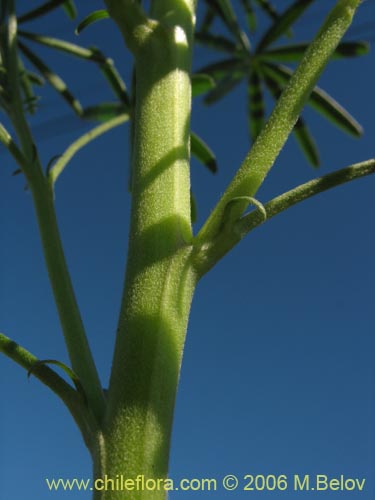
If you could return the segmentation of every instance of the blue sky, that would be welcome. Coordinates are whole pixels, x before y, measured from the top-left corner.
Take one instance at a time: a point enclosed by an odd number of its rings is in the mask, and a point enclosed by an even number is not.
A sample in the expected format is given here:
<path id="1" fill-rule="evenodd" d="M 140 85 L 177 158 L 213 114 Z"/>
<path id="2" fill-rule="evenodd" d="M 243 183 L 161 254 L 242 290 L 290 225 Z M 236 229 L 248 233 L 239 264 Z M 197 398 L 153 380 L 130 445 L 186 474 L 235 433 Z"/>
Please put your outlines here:
<path id="1" fill-rule="evenodd" d="M 366 478 L 364 492 L 333 493 L 257 492 L 255 497 L 286 498 L 346 498 L 366 500 L 374 497 L 375 444 L 374 369 L 374 259 L 375 241 L 373 225 L 375 178 L 368 177 L 311 199 L 259 227 L 200 282 L 194 298 L 176 406 L 170 469 L 171 478 L 219 478 L 235 473 L 242 483 L 245 474 L 306 474 Z M 130 198 L 127 192 L 127 129 L 121 127 L 79 153 L 57 184 L 56 203 L 66 254 L 93 351 L 105 387 L 108 380 L 124 270 Z M 0 478 L 2 498 L 41 500 L 90 497 L 89 493 L 49 493 L 44 478 L 91 477 L 91 462 L 81 439 L 62 403 L 35 379 L 28 380 L 24 371 L 4 357 L 0 359 L 0 387 L 2 394 L 0 421 Z M 0 247 L 0 330 L 40 357 L 68 361 L 47 278 L 29 193 L 23 190 L 23 178 L 10 176 L 15 167 L 1 148 Z M 350 110 L 366 129 L 361 140 L 352 139 L 308 109 L 305 113 L 320 149 L 322 164 L 318 173 L 310 168 L 291 137 L 257 197 L 263 202 L 311 178 L 373 156 L 375 74 L 372 54 L 363 58 L 330 63 L 319 84 Z M 198 226 L 203 222 L 238 167 L 249 147 L 245 111 L 245 88 L 241 86 L 217 105 L 208 109 L 199 99 L 194 102 L 192 126 L 213 148 L 219 160 L 219 173 L 214 177 L 194 161 L 192 165 L 192 180 L 199 211 Z M 36 120 L 36 136 L 44 163 L 60 152 L 83 131 L 52 92 L 47 92 Z M 48 56 L 86 105 L 111 95 L 89 64 L 75 65 L 66 57 Z M 128 79 L 131 66 L 119 35 L 107 20 L 81 34 L 81 45 L 100 44 Z M 374 28 L 365 25 L 375 19 L 375 2 L 365 0 L 352 27 L 353 39 L 374 39 Z M 295 31 L 301 39 L 311 34 L 332 2 L 317 1 Z M 55 36 L 71 36 L 72 27 L 62 14 L 53 14 L 48 22 L 44 19 L 37 28 Z M 198 498 L 247 498 L 250 493 L 239 489 L 234 492 L 171 493 L 171 500 Z M 217 56 L 198 53 L 196 67 Z M 102 5 L 96 0 L 89 9 Z"/>

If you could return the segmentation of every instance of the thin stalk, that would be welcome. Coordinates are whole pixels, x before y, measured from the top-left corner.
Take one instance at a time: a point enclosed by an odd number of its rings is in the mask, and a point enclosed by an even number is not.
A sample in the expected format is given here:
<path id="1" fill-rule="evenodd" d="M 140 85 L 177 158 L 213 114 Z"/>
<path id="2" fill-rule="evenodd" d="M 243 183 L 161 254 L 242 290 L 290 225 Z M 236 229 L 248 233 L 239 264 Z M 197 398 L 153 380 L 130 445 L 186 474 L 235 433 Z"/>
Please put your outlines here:
<path id="1" fill-rule="evenodd" d="M 27 163 L 21 162 L 20 166 L 24 173 L 33 197 L 47 267 L 65 339 L 73 369 L 79 378 L 87 397 L 90 406 L 98 421 L 102 419 L 104 408 L 104 398 L 100 382 L 87 340 L 64 255 L 58 227 L 53 199 L 53 191 L 43 173 L 42 168 L 29 126 L 26 120 L 19 86 L 17 42 L 17 22 L 14 10 L 14 0 L 9 0 L 9 10 L 7 36 L 7 56 L 6 61 L 11 90 L 11 96 L 10 117 L 19 140 L 23 155 Z"/>
<path id="2" fill-rule="evenodd" d="M 57 161 L 48 173 L 48 178 L 52 187 L 62 172 L 77 152 L 93 140 L 101 135 L 114 128 L 126 122 L 129 118 L 129 114 L 123 114 L 101 124 L 84 134 L 71 144 Z"/>
<path id="3" fill-rule="evenodd" d="M 90 415 L 80 394 L 75 390 L 62 378 L 53 370 L 47 366 L 38 364 L 38 358 L 2 333 L 0 333 L 0 351 L 26 370 L 31 373 L 39 380 L 56 394 L 64 403 L 70 412 L 80 429 L 88 447 L 92 447 L 92 442 L 91 435 L 94 430 L 93 425 L 94 421 Z"/>
<path id="4" fill-rule="evenodd" d="M 16 161 L 18 165 L 22 166 L 24 169 L 27 168 L 28 163 L 22 152 L 14 141 L 9 133 L 0 122 L 0 142 L 2 142 Z"/>
<path id="5" fill-rule="evenodd" d="M 32 182 L 29 182 L 29 187 L 32 192 L 44 254 L 58 312 L 73 370 L 77 375 L 84 389 L 89 405 L 100 423 L 103 417 L 105 402 L 100 382 L 85 332 L 65 258 L 58 227 L 55 211 L 53 189 L 44 175 L 40 174 L 38 177 L 34 176 Z"/>
<path id="6" fill-rule="evenodd" d="M 300 64 L 294 73 L 276 105 L 269 119 L 237 173 L 197 236 L 196 245 L 203 245 L 214 238 L 220 230 L 223 215 L 226 205 L 234 198 L 245 196 L 254 196 L 274 163 L 281 149 L 285 143 L 297 120 L 308 97 L 338 44 L 350 25 L 356 9 L 360 3 L 360 0 L 339 0 L 329 15 L 305 54 Z M 239 218 L 247 206 L 246 201 L 237 204 L 236 212 Z"/>
<path id="7" fill-rule="evenodd" d="M 206 273 L 238 243 L 250 232 L 257 227 L 280 213 L 297 204 L 320 193 L 338 186 L 375 173 L 375 159 L 371 159 L 366 161 L 358 163 L 310 181 L 288 191 L 280 195 L 263 205 L 262 210 L 258 208 L 250 213 L 242 217 L 224 232 L 220 233 L 217 238 L 201 253 L 197 253 L 194 257 L 195 264 L 200 276 Z"/>
<path id="8" fill-rule="evenodd" d="M 264 205 L 267 215 L 267 220 L 275 216 L 293 206 L 305 200 L 323 192 L 349 182 L 375 173 L 375 159 L 371 159 L 366 161 L 360 162 L 344 168 L 337 171 L 309 181 L 278 196 Z M 258 226 L 262 224 L 261 215 L 255 211 L 243 217 L 238 221 L 233 229 L 241 238 Z"/>

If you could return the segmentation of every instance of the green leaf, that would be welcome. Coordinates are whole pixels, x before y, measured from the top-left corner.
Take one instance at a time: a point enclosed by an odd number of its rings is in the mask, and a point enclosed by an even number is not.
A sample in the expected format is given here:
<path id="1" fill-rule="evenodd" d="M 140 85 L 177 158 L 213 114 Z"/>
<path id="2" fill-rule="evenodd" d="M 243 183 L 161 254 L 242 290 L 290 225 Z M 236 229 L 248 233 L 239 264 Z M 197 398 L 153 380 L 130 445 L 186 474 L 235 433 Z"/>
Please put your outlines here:
<path id="1" fill-rule="evenodd" d="M 361 126 L 349 112 L 345 109 L 333 98 L 322 89 L 316 86 L 313 90 L 307 102 L 310 105 L 337 126 L 349 134 L 358 137 L 362 135 L 363 131 Z M 293 71 L 286 67 L 279 65 L 263 64 L 262 67 L 263 71 L 267 73 L 269 77 L 284 85 L 286 84 L 293 73 Z"/>
<path id="2" fill-rule="evenodd" d="M 91 13 L 80 22 L 75 31 L 77 35 L 81 33 L 85 28 L 92 24 L 101 20 L 106 19 L 110 17 L 108 11 L 104 9 L 100 10 L 98 10 Z"/>
<path id="3" fill-rule="evenodd" d="M 239 84 L 240 84 L 244 76 L 244 73 L 236 73 L 238 74 L 228 75 L 218 82 L 215 88 L 208 93 L 204 99 L 205 104 L 212 104 L 216 102 L 222 98 L 230 92 L 234 88 Z"/>
<path id="4" fill-rule="evenodd" d="M 192 97 L 195 97 L 200 95 L 214 88 L 215 86 L 215 82 L 213 78 L 211 76 L 204 74 L 197 73 L 192 75 Z"/>
<path id="5" fill-rule="evenodd" d="M 89 107 L 84 109 L 82 116 L 85 119 L 93 120 L 98 121 L 104 122 L 115 117 L 123 114 L 127 111 L 127 107 L 123 103 L 115 102 L 106 102 L 95 106 Z"/>
<path id="6" fill-rule="evenodd" d="M 57 360 L 51 359 L 47 359 L 43 360 L 39 360 L 29 369 L 27 373 L 28 379 L 32 373 L 40 366 L 51 364 L 55 365 L 61 368 L 68 376 L 71 380 L 75 386 L 77 390 L 81 395 L 87 405 L 87 399 L 82 385 L 77 375 L 73 371 L 73 370 L 63 363 Z"/>
<path id="7" fill-rule="evenodd" d="M 15 142 L 10 134 L 0 121 L 0 142 L 3 143 L 10 153 L 21 167 L 27 167 L 29 164 L 28 160 L 24 157 L 23 153 L 19 148 Z"/>
<path id="8" fill-rule="evenodd" d="M 246 20 L 249 30 L 252 34 L 255 31 L 256 27 L 256 18 L 252 3 L 252 0 L 241 0 L 241 4 L 245 12 Z"/>
<path id="9" fill-rule="evenodd" d="M 265 47 L 269 46 L 272 43 L 288 31 L 291 26 L 304 12 L 310 5 L 314 0 L 296 0 L 288 9 L 276 19 L 270 28 L 266 32 L 263 36 L 258 45 L 257 50 L 258 53 L 263 51 Z"/>
<path id="10" fill-rule="evenodd" d="M 64 81 L 45 64 L 38 56 L 22 43 L 18 42 L 19 47 L 25 56 L 31 63 L 41 74 L 45 79 L 61 96 L 72 108 L 79 117 L 82 113 L 82 108 L 79 102 L 73 95 L 68 88 Z"/>
<path id="11" fill-rule="evenodd" d="M 66 0 L 64 4 L 63 3 L 63 8 L 67 15 L 71 20 L 74 20 L 77 16 L 77 10 L 75 4 L 73 0 Z"/>
<path id="12" fill-rule="evenodd" d="M 18 19 L 18 25 L 23 23 L 45 15 L 51 11 L 61 6 L 66 6 L 71 0 L 51 0 L 38 7 L 29 11 L 22 15 Z"/>
<path id="13" fill-rule="evenodd" d="M 126 87 L 125 83 L 115 67 L 113 62 L 110 58 L 106 58 L 102 55 L 100 51 L 96 49 L 91 49 L 98 54 L 100 54 L 104 61 L 100 63 L 100 69 L 110 86 L 115 96 L 129 109 L 130 107 L 130 99 Z"/>
<path id="14" fill-rule="evenodd" d="M 316 168 L 320 166 L 320 161 L 317 147 L 315 142 L 304 120 L 300 117 L 297 121 L 293 131 L 298 142 L 300 146 L 306 157 L 312 166 Z"/>
<path id="15" fill-rule="evenodd" d="M 214 154 L 207 144 L 199 137 L 195 133 L 191 132 L 190 136 L 191 152 L 199 161 L 213 173 L 217 173 L 217 165 L 216 158 Z"/>
<path id="16" fill-rule="evenodd" d="M 274 20 L 278 19 L 279 15 L 277 11 L 270 1 L 268 0 L 256 0 L 256 2 L 263 11 L 273 20 Z"/>
<path id="17" fill-rule="evenodd" d="M 90 60 L 98 64 L 102 73 L 106 79 L 114 93 L 122 102 L 129 106 L 129 99 L 124 82 L 115 68 L 112 60 L 108 58 L 97 49 L 93 48 L 88 49 L 66 41 L 23 31 L 19 31 L 19 35 L 23 37 L 53 49 L 55 49 L 86 60 Z"/>
<path id="18" fill-rule="evenodd" d="M 216 16 L 216 13 L 209 5 L 204 16 L 199 30 L 197 30 L 201 33 L 204 33 L 208 32 L 212 24 L 212 23 Z"/>
<path id="19" fill-rule="evenodd" d="M 258 55 L 258 60 L 263 61 L 267 61 L 298 62 L 303 56 L 306 50 L 309 45 L 308 43 L 297 43 L 278 47 L 274 49 L 270 49 Z"/>
<path id="20" fill-rule="evenodd" d="M 226 76 L 229 73 L 240 73 L 244 74 L 246 67 L 243 60 L 238 58 L 232 58 L 230 59 L 226 59 L 206 66 L 197 71 L 200 73 L 207 74 L 216 80 L 219 80 Z"/>
<path id="21" fill-rule="evenodd" d="M 206 0 L 213 10 L 215 10 L 229 30 L 235 37 L 242 46 L 246 52 L 250 49 L 250 45 L 246 35 L 241 29 L 239 25 L 233 8 L 230 0 Z"/>
<path id="22" fill-rule="evenodd" d="M 237 51 L 237 46 L 230 40 L 222 36 L 214 35 L 209 33 L 201 32 L 195 32 L 195 40 L 196 42 L 209 47 L 216 50 L 225 52 L 234 53 Z"/>
<path id="23" fill-rule="evenodd" d="M 362 41 L 356 41 L 352 42 L 344 42 L 340 43 L 333 55 L 333 59 L 337 59 L 349 57 L 356 57 L 368 54 L 370 47 L 369 43 Z"/>
<path id="24" fill-rule="evenodd" d="M 249 122 L 249 126 L 252 139 L 254 141 L 259 134 L 263 127 L 264 123 L 265 109 L 260 74 L 256 71 L 252 71 L 249 78 L 248 91 L 248 100 Z"/>
<path id="25" fill-rule="evenodd" d="M 97 53 L 97 51 L 90 49 L 88 49 L 64 40 L 59 39 L 45 36 L 21 30 L 18 32 L 19 37 L 28 39 L 34 42 L 59 51 L 84 59 L 88 60 L 92 60 L 96 62 L 101 62 L 105 61 L 105 57 Z"/>
<path id="26" fill-rule="evenodd" d="M 338 102 L 322 89 L 318 87 L 315 87 L 308 102 L 311 106 L 327 118 L 333 123 L 340 128 L 351 135 L 358 137 L 363 134 L 363 128 L 347 110 L 341 106 Z"/>
<path id="27" fill-rule="evenodd" d="M 37 74 L 33 72 L 29 71 L 26 71 L 28 77 L 31 83 L 35 85 L 42 86 L 45 84 L 45 80 Z"/>
<path id="28" fill-rule="evenodd" d="M 190 190 L 190 205 L 191 211 L 190 209 L 191 215 L 191 222 L 192 224 L 196 223 L 197 219 L 197 204 L 194 196 L 192 190 Z"/>
<path id="29" fill-rule="evenodd" d="M 300 61 L 309 45 L 308 43 L 299 43 L 297 44 L 286 45 L 274 49 L 268 50 L 258 56 L 260 60 L 267 61 L 296 62 Z M 369 44 L 365 42 L 360 41 L 356 42 L 342 42 L 335 51 L 332 57 L 334 59 L 339 59 L 347 57 L 355 57 L 364 55 L 369 52 Z"/>
<path id="30" fill-rule="evenodd" d="M 38 99 L 34 92 L 33 85 L 31 81 L 27 72 L 26 72 L 21 58 L 18 58 L 19 70 L 19 76 L 20 86 L 23 98 L 26 105 L 26 109 L 32 116 L 36 110 L 36 106 Z"/>

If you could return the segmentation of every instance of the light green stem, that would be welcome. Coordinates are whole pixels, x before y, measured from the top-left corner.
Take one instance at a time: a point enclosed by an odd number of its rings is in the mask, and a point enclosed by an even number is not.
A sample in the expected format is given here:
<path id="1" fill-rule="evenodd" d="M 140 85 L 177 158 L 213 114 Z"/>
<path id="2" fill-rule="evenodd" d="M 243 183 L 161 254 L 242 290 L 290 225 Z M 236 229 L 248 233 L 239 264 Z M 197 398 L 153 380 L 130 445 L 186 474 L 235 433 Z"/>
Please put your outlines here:
<path id="1" fill-rule="evenodd" d="M 194 256 L 194 262 L 200 276 L 206 273 L 238 243 L 243 238 L 251 231 L 271 218 L 293 206 L 313 196 L 338 186 L 375 173 L 375 160 L 371 159 L 366 161 L 358 163 L 315 179 L 294 188 L 278 196 L 272 200 L 245 215 L 218 234 L 217 238 L 201 252 L 197 252 Z"/>
<path id="2" fill-rule="evenodd" d="M 23 156 L 19 164 L 26 178 L 33 197 L 48 272 L 73 370 L 78 376 L 86 394 L 89 406 L 99 422 L 104 414 L 104 398 L 100 382 L 87 340 L 64 255 L 56 217 L 53 199 L 53 191 L 44 175 L 30 129 L 25 117 L 19 85 L 19 69 L 17 47 L 17 22 L 14 10 L 14 0 L 9 0 L 9 16 L 7 30 L 7 57 L 6 62 L 11 91 L 10 117 L 19 140 Z M 8 148 L 12 146 L 10 141 Z"/>
<path id="3" fill-rule="evenodd" d="M 319 32 L 307 50 L 300 64 L 291 78 L 269 119 L 237 173 L 197 236 L 197 245 L 203 245 L 214 238 L 220 230 L 223 215 L 226 205 L 234 198 L 245 196 L 254 196 L 274 163 L 281 149 L 285 143 L 297 120 L 307 99 L 335 49 L 351 23 L 355 11 L 361 0 L 339 0 L 327 18 Z M 241 216 L 248 204 L 245 200 L 243 203 L 238 203 L 236 209 L 237 217 Z"/>
<path id="4" fill-rule="evenodd" d="M 111 119 L 102 124 L 99 125 L 83 135 L 73 142 L 56 162 L 49 172 L 48 179 L 52 187 L 64 169 L 78 151 L 96 138 L 110 130 L 124 123 L 129 119 L 129 115 L 124 113 L 124 114 Z"/>
<path id="5" fill-rule="evenodd" d="M 153 478 L 165 478 L 168 471 L 169 446 L 175 397 L 190 306 L 196 280 L 190 261 L 192 234 L 190 220 L 189 135 L 191 96 L 190 72 L 191 60 L 191 37 L 193 22 L 193 7 L 190 1 L 162 2 L 153 10 L 153 29 L 148 38 L 136 52 L 136 103 L 133 157 L 132 208 L 127 271 L 108 398 L 108 406 L 103 447 L 99 448 L 95 474 L 101 476 L 105 474 L 112 478 L 122 474 L 134 479 L 140 474 Z M 165 491 L 97 492 L 96 498 L 105 499 L 160 500 L 165 498 Z"/>
<path id="6" fill-rule="evenodd" d="M 0 332 L 0 351 L 28 371 L 32 371 L 32 374 L 55 393 L 65 404 L 72 415 L 78 426 L 88 447 L 92 448 L 94 440 L 92 437 L 96 432 L 96 423 L 85 404 L 80 394 L 79 394 L 53 370 L 45 365 L 38 365 L 38 360 L 35 356 L 5 335 Z"/>

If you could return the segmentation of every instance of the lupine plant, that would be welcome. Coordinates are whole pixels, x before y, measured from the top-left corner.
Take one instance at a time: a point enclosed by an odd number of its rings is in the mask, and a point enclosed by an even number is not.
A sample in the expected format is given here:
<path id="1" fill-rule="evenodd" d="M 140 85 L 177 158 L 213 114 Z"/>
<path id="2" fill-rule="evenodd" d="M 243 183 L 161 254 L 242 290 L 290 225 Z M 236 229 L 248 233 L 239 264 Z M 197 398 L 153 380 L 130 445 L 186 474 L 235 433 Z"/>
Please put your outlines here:
<path id="1" fill-rule="evenodd" d="M 0 14 L 0 106 L 3 112 L 0 127 L 0 140 L 17 166 L 14 173 L 23 175 L 34 204 L 47 268 L 70 360 L 70 367 L 56 360 L 38 358 L 4 334 L 0 334 L 0 350 L 52 390 L 68 408 L 92 457 L 94 478 L 125 474 L 132 479 L 141 474 L 149 478 L 167 478 L 173 413 L 192 298 L 198 281 L 252 230 L 292 206 L 323 191 L 375 172 L 375 160 L 369 159 L 307 182 L 263 204 L 257 198 L 257 194 L 290 134 L 294 132 L 305 155 L 313 166 L 319 165 L 318 150 L 307 125 L 300 115 L 305 104 L 310 105 L 349 134 L 361 136 L 361 127 L 348 112 L 316 84 L 324 68 L 331 59 L 363 55 L 369 50 L 365 42 L 341 42 L 361 0 L 338 0 L 311 43 L 293 43 L 293 25 L 313 1 L 294 0 L 281 13 L 267 0 L 244 0 L 238 5 L 227 0 L 207 0 L 197 17 L 195 0 L 152 0 L 149 11 L 135 0 L 105 0 L 103 10 L 94 12 L 80 22 L 76 30 L 95 29 L 94 21 L 116 23 L 135 62 L 130 92 L 110 59 L 100 51 L 34 32 L 32 22 L 47 15 L 52 10 L 62 7 L 73 20 L 77 16 L 73 0 L 51 0 L 19 15 L 16 0 L 2 0 Z M 129 120 L 130 146 L 129 189 L 131 193 L 131 219 L 126 274 L 109 387 L 103 389 L 86 335 L 65 258 L 55 212 L 54 197 L 55 184 L 71 159 L 80 149 L 100 135 Z M 253 144 L 230 184 L 199 231 L 193 231 L 195 201 L 190 185 L 190 155 L 195 155 L 210 171 L 217 171 L 216 157 L 203 139 L 190 130 L 192 96 L 204 93 L 208 105 L 222 98 L 244 79 L 247 83 L 249 128 Z M 40 147 L 35 140 L 28 116 L 40 112 L 35 88 L 46 83 L 50 85 L 82 120 L 100 122 L 70 145 L 63 154 L 44 165 L 40 159 Z M 92 62 L 102 72 L 114 94 L 114 101 L 83 107 L 59 76 L 38 54 L 38 45 Z M 166 499 L 166 491 L 94 491 L 94 499 Z M 226 56 L 192 73 L 193 43 L 221 52 Z M 270 18 L 269 26 L 254 46 L 251 39 L 257 30 L 257 14 L 262 11 Z M 275 108 L 266 120 L 265 90 L 276 100 Z M 65 371 L 67 380 L 59 375 L 58 369 Z M 297 63 L 296 70 L 285 64 Z M 287 43 L 278 44 L 287 35 Z"/>

